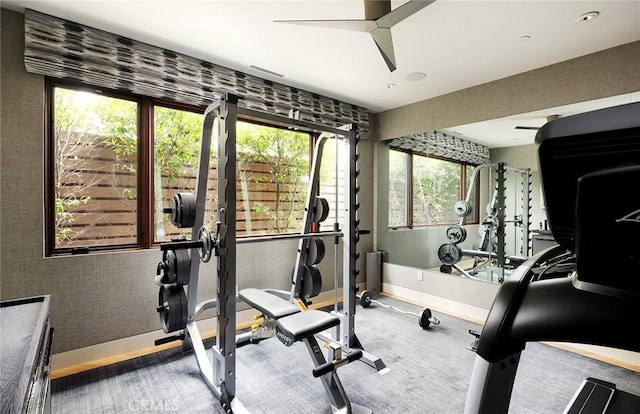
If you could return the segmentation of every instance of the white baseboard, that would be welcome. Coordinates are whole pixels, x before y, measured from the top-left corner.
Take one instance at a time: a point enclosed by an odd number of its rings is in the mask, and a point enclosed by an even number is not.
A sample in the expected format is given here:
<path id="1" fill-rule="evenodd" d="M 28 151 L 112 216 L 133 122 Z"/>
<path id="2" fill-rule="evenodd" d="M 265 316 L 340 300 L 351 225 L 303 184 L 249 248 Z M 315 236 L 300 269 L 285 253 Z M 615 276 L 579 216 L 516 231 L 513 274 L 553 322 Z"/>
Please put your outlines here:
<path id="1" fill-rule="evenodd" d="M 440 312 L 479 324 L 483 324 L 488 314 L 488 310 L 486 309 L 440 297 L 423 292 L 389 284 L 383 282 L 383 292 L 397 297 L 401 299 L 421 306 L 430 308 L 433 311 Z"/>

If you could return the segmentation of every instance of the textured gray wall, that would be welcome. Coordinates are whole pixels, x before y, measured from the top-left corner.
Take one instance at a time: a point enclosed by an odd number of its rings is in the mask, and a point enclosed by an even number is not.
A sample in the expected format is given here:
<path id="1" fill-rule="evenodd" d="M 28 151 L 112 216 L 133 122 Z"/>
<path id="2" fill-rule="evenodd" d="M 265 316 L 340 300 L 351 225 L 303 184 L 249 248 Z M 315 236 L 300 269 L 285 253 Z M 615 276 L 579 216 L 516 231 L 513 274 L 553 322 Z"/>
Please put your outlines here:
<path id="1" fill-rule="evenodd" d="M 640 41 L 621 46 L 510 77 L 377 114 L 371 118 L 373 137 L 380 140 L 377 149 L 377 176 L 376 237 L 378 250 L 389 250 L 389 263 L 425 269 L 441 265 L 436 255 L 438 246 L 446 241 L 444 227 L 392 230 L 388 228 L 388 147 L 383 140 L 405 135 L 512 115 L 556 106 L 640 91 L 640 72 L 637 67 L 640 60 Z M 541 208 L 539 178 L 535 145 L 491 150 L 491 162 L 504 161 L 517 168 L 531 168 L 533 175 L 533 228 L 537 228 L 539 222 L 544 220 L 545 214 Z M 415 274 L 406 279 L 383 280 L 403 287 L 424 289 L 424 284 L 415 285 Z M 462 248 L 467 247 L 477 233 L 477 226 L 471 226 L 468 230 L 470 235 Z M 480 206 L 486 206 L 485 188 L 481 188 L 482 195 Z"/>
<path id="2" fill-rule="evenodd" d="M 640 72 L 637 67 L 640 60 L 640 41 L 638 41 L 545 67 L 405 106 L 379 113 L 372 122 L 373 138 L 386 139 L 518 114 L 574 103 L 639 91 L 640 87 Z"/>
<path id="3" fill-rule="evenodd" d="M 160 329 L 156 310 L 158 289 L 153 282 L 156 266 L 161 257 L 159 249 L 48 258 L 44 257 L 43 239 L 44 91 L 44 77 L 25 72 L 23 59 L 24 23 L 23 14 L 1 9 L 1 81 L 0 202 L 0 296 L 1 300 L 45 294 L 51 294 L 51 319 L 56 331 L 53 352 L 58 353 Z M 238 281 L 240 289 L 251 286 L 289 289 L 297 243 L 290 241 L 238 246 Z M 364 140 L 360 145 L 362 173 L 360 177 L 361 228 L 371 228 L 373 213 L 373 183 L 372 178 L 373 142 Z M 215 295 L 215 260 L 201 267 L 199 301 Z M 322 266 L 325 289 L 333 288 L 333 250 L 331 246 Z M 372 236 L 366 235 L 358 246 L 361 253 L 372 249 Z M 362 271 L 359 281 L 364 280 L 364 253 L 359 265 Z"/>

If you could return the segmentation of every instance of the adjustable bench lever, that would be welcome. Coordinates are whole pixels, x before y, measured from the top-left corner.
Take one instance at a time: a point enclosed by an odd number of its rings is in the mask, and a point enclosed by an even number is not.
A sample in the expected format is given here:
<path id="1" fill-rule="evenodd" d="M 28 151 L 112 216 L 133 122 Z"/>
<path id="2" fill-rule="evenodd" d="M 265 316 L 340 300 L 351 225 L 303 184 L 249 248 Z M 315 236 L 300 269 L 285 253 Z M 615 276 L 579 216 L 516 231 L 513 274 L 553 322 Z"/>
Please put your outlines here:
<path id="1" fill-rule="evenodd" d="M 330 361 L 325 363 L 318 366 L 313 369 L 313 377 L 317 378 L 322 376 L 333 371 L 339 367 L 347 364 L 361 358 L 363 354 L 362 350 L 357 350 L 352 352 L 344 357 L 339 359 L 335 361 Z"/>

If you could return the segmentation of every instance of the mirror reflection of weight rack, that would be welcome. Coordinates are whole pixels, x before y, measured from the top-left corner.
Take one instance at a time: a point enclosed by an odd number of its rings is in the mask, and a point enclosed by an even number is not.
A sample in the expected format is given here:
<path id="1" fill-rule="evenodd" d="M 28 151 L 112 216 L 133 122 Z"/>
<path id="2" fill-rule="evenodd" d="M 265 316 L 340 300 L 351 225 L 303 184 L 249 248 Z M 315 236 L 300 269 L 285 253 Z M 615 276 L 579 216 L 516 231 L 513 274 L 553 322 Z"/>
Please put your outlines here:
<path id="1" fill-rule="evenodd" d="M 454 210 L 460 221 L 446 229 L 447 243 L 442 244 L 438 250 L 438 256 L 441 262 L 440 271 L 444 273 L 451 273 L 455 270 L 460 276 L 472 279 L 502 283 L 507 276 L 531 255 L 531 234 L 530 229 L 532 204 L 531 189 L 531 173 L 529 169 L 518 169 L 501 162 L 480 165 L 475 170 L 465 200 L 458 201 L 454 206 Z M 482 219 L 478 230 L 480 238 L 474 241 L 471 249 L 462 249 L 460 245 L 466 240 L 469 234 L 464 226 L 467 218 L 473 211 L 471 201 L 477 187 L 481 171 L 487 171 L 490 203 L 486 207 L 486 215 Z M 514 232 L 514 245 L 510 255 L 507 250 L 507 225 L 512 225 Z M 510 175 L 509 181 L 514 190 L 513 200 L 507 201 L 507 179 Z M 464 257 L 471 258 L 467 263 L 461 263 Z M 513 213 L 512 217 L 508 217 L 509 212 Z"/>

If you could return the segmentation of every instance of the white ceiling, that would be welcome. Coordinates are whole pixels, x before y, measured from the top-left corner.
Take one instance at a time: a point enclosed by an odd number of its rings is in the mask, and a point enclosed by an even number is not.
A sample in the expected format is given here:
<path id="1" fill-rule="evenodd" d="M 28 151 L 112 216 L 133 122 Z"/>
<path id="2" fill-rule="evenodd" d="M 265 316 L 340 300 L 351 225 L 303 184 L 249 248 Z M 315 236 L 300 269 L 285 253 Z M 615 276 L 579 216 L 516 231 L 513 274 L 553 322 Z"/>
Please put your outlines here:
<path id="1" fill-rule="evenodd" d="M 156 45 L 238 70 L 356 104 L 378 112 L 430 98 L 623 44 L 640 40 L 640 0 L 572 1 L 551 1 L 439 0 L 393 27 L 392 33 L 398 70 L 389 71 L 369 34 L 325 28 L 276 23 L 272 21 L 287 19 L 363 19 L 363 4 L 361 0 L 234 0 L 83 0 L 0 0 L 3 7 L 19 10 L 25 7 Z M 494 146 L 526 144 L 525 138 L 516 142 L 512 133 L 501 128 L 487 134 L 488 124 L 480 123 L 478 130 L 468 126 L 453 129 L 473 140 Z M 600 17 L 588 22 L 577 22 L 578 15 L 593 10 L 600 11 Z M 251 64 L 282 74 L 278 77 L 253 69 Z M 423 80 L 411 81 L 406 77 L 417 72 L 427 74 Z M 523 120 L 537 123 L 551 113 L 539 113 L 537 117 Z M 392 9 L 405 2 L 392 0 Z M 622 98 L 639 100 L 637 96 Z"/>

